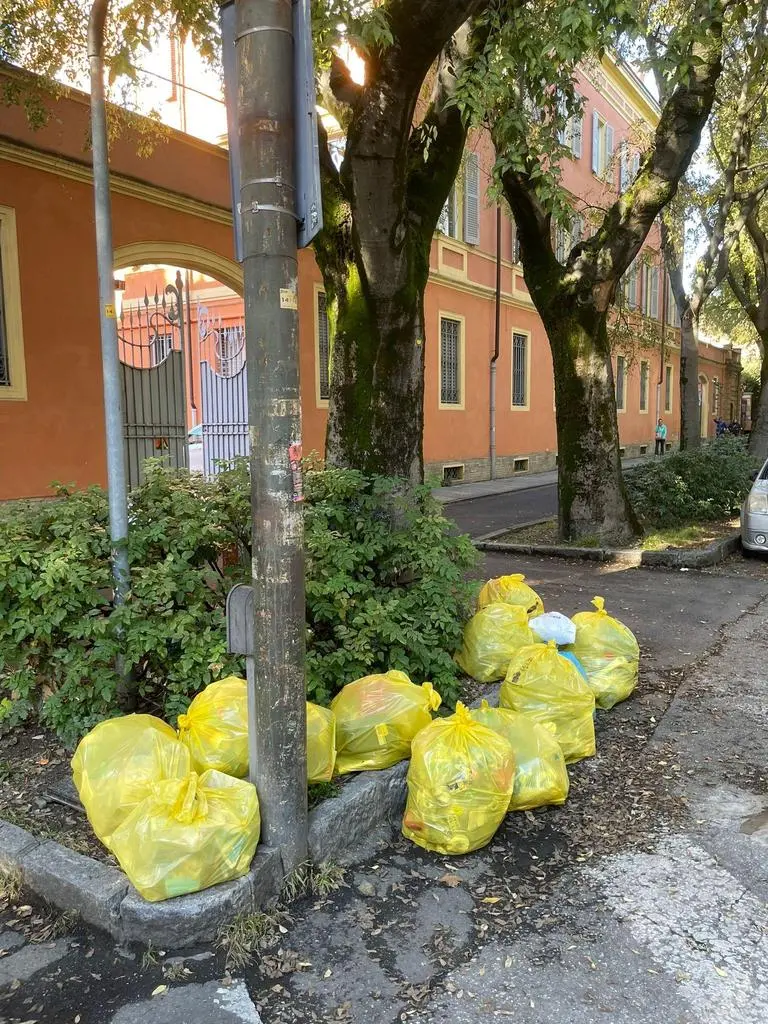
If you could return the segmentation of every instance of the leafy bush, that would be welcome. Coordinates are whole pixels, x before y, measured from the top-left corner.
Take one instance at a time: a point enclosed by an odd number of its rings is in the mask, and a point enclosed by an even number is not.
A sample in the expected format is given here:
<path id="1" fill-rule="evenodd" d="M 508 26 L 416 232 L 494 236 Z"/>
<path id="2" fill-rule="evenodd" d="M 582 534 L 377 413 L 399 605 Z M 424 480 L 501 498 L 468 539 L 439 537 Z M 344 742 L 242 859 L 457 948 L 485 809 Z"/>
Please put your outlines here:
<path id="1" fill-rule="evenodd" d="M 644 524 L 657 528 L 702 521 L 723 519 L 738 511 L 751 486 L 750 475 L 757 466 L 743 439 L 725 436 L 699 448 L 675 453 L 629 471 L 625 477 L 632 505 Z"/>
<path id="2" fill-rule="evenodd" d="M 146 482 L 131 494 L 129 552 L 132 577 L 131 599 L 122 607 L 112 607 L 107 497 L 99 487 L 72 493 L 61 487 L 58 500 L 4 509 L 0 524 L 0 730 L 34 715 L 70 744 L 97 721 L 117 711 L 119 678 L 114 668 L 118 653 L 137 684 L 140 708 L 174 720 L 194 693 L 218 677 L 243 670 L 240 660 L 226 654 L 225 597 L 233 583 L 246 581 L 250 559 L 250 495 L 247 471 L 242 464 L 210 481 L 149 463 Z M 400 495 L 392 482 L 337 469 L 307 474 L 306 533 L 308 645 L 308 692 L 311 699 L 326 700 L 355 675 L 393 666 L 411 672 L 419 682 L 430 677 L 448 699 L 455 693 L 456 671 L 450 656 L 459 641 L 462 619 L 473 588 L 462 579 L 475 554 L 467 538 L 452 536 L 440 509 L 425 489 Z"/>
<path id="3" fill-rule="evenodd" d="M 408 673 L 417 683 L 430 679 L 446 701 L 456 697 L 457 669 L 451 657 L 460 644 L 463 621 L 468 615 L 477 585 L 465 581 L 465 574 L 476 562 L 476 551 L 467 537 L 454 535 L 440 507 L 426 487 L 401 492 L 396 482 L 385 478 L 368 479 L 352 469 L 307 473 L 305 527 L 309 691 L 312 699 L 324 702 L 345 683 L 370 672 L 395 668 Z"/>

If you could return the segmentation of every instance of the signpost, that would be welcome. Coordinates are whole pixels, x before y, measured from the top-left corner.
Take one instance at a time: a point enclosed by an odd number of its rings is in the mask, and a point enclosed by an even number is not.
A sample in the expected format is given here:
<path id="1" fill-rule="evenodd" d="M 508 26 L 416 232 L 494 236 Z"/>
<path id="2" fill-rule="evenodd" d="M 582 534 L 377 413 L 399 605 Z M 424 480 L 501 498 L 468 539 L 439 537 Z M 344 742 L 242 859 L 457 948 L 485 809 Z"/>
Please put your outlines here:
<path id="1" fill-rule="evenodd" d="M 221 15 L 237 259 L 243 264 L 252 500 L 252 587 L 233 591 L 227 604 L 229 640 L 246 655 L 249 716 L 250 776 L 259 793 L 264 844 L 280 849 L 286 874 L 307 857 L 307 810 L 304 559 L 301 472 L 301 414 L 299 381 L 297 244 L 307 245 L 322 226 L 309 0 L 235 0 L 222 8 Z"/>

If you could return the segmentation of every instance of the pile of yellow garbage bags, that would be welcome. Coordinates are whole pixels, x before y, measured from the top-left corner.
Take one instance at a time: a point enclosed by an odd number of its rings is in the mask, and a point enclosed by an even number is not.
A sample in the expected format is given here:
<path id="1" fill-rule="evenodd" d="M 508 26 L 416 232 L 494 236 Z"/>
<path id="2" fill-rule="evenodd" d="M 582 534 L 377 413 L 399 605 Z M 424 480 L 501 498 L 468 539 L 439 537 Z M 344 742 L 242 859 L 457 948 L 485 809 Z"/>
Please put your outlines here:
<path id="1" fill-rule="evenodd" d="M 429 681 L 418 685 L 398 669 L 347 682 L 327 708 L 307 702 L 307 782 L 328 782 L 336 775 L 384 769 L 410 757 L 403 834 L 419 846 L 446 855 L 468 853 L 489 843 L 507 814 L 566 802 L 570 785 L 567 766 L 595 754 L 595 708 L 607 709 L 628 697 L 638 682 L 639 646 L 630 629 L 607 613 L 602 597 L 594 598 L 593 609 L 570 618 L 545 610 L 542 600 L 521 574 L 490 580 L 481 589 L 477 609 L 465 627 L 462 647 L 454 657 L 461 668 L 481 684 L 501 680 L 498 708 L 484 701 L 474 710 L 458 703 L 454 714 L 440 713 L 442 699 Z M 260 814 L 256 788 L 246 780 L 249 764 L 247 690 L 244 679 L 231 677 L 214 682 L 196 695 L 178 721 L 178 730 L 150 715 L 131 715 L 101 722 L 80 742 L 72 762 L 74 781 L 95 833 L 116 858 L 136 889 L 148 900 L 161 900 L 239 877 L 247 871 L 260 837 Z"/>
<path id="2" fill-rule="evenodd" d="M 577 613 L 571 621 L 558 613 L 545 613 L 543 602 L 521 575 L 513 575 L 486 582 L 480 593 L 477 611 L 467 624 L 456 662 L 480 683 L 501 679 L 498 708 L 485 701 L 474 711 L 459 704 L 453 716 L 435 721 L 413 737 L 403 834 L 422 847 L 444 854 L 464 854 L 488 844 L 507 813 L 566 802 L 570 784 L 567 766 L 595 754 L 595 708 L 607 709 L 628 697 L 638 682 L 639 644 L 629 628 L 606 612 L 603 598 L 594 598 L 594 611 Z"/>
<path id="3" fill-rule="evenodd" d="M 95 727 L 79 743 L 72 761 L 73 779 L 96 836 L 112 852 L 139 893 L 151 902 L 190 893 L 247 873 L 261 834 L 257 789 L 242 777 L 248 774 L 247 693 L 245 679 L 230 677 L 214 682 L 194 697 L 186 713 L 178 717 L 178 732 L 155 716 L 137 714 L 106 720 Z M 336 757 L 336 718 L 331 710 L 307 702 L 307 761 L 309 782 L 327 782 L 333 777 Z"/>

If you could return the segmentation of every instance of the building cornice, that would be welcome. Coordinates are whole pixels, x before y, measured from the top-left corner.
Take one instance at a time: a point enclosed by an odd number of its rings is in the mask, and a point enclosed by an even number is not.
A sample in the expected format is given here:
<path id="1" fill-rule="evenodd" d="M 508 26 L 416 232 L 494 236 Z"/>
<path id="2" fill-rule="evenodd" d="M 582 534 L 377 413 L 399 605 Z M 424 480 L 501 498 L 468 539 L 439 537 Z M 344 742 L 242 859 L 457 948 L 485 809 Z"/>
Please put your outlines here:
<path id="1" fill-rule="evenodd" d="M 232 226 L 232 217 L 230 209 L 206 203 L 183 194 L 164 189 L 121 174 L 110 173 L 110 188 L 112 193 L 152 203 L 177 212 L 187 213 L 213 222 Z M 90 185 L 93 180 L 91 167 L 87 164 L 43 150 L 23 145 L 0 135 L 0 159 Z"/>

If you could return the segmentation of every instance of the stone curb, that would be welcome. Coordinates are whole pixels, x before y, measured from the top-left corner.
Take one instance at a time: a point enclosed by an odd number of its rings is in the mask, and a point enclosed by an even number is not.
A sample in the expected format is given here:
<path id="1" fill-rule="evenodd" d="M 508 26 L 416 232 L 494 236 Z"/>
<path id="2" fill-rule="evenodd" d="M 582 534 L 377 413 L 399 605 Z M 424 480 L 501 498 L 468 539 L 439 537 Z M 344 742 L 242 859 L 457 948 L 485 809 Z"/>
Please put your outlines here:
<path id="1" fill-rule="evenodd" d="M 695 569 L 708 567 L 723 561 L 739 547 L 741 534 L 735 533 L 703 549 L 694 550 L 641 551 L 636 549 L 581 548 L 551 545 L 529 545 L 506 543 L 490 540 L 474 542 L 477 549 L 482 551 L 570 559 L 590 560 L 606 563 L 619 563 L 629 566 L 648 566 Z"/>
<path id="2" fill-rule="evenodd" d="M 284 876 L 280 852 L 260 845 L 247 876 L 199 892 L 151 904 L 142 898 L 119 869 L 73 851 L 54 841 L 39 839 L 23 829 L 0 819 L 0 871 L 19 871 L 28 890 L 60 910 L 75 910 L 85 922 L 110 934 L 119 942 L 151 942 L 160 948 L 173 949 L 214 941 L 222 926 L 241 913 L 257 912 L 280 894 Z M 318 864 L 328 861 L 350 865 L 360 862 L 395 834 L 405 804 L 407 760 L 385 770 L 361 773 L 345 783 L 339 796 L 325 800 L 309 815 L 309 851 L 311 862 Z"/>

